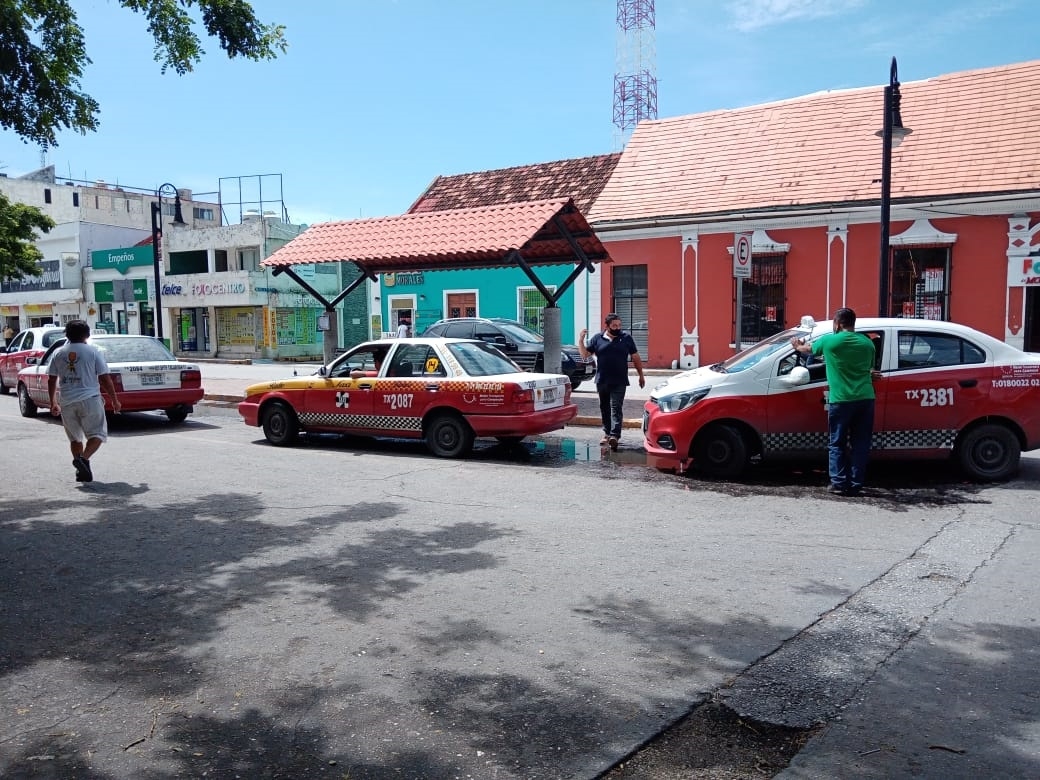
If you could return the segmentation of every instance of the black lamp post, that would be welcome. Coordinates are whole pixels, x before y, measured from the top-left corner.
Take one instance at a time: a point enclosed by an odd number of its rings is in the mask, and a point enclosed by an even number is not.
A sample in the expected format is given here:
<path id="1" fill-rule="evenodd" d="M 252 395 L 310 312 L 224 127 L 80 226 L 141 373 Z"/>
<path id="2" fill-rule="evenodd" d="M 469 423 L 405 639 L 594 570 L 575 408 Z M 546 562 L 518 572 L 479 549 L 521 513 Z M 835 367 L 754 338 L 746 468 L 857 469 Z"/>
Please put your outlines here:
<path id="1" fill-rule="evenodd" d="M 891 258 L 889 245 L 890 235 L 891 188 L 891 162 L 892 152 L 912 130 L 903 126 L 900 111 L 901 97 L 896 58 L 892 57 L 890 73 L 890 84 L 884 88 L 884 121 L 882 129 L 874 134 L 883 139 L 883 151 L 881 207 L 880 222 L 881 226 L 879 302 L 879 316 L 891 316 L 890 297 Z"/>
<path id="2" fill-rule="evenodd" d="M 162 234 L 161 204 L 164 192 L 172 191 L 174 198 L 174 213 L 173 224 L 186 224 L 183 218 L 179 192 L 175 186 L 164 182 L 156 191 L 157 201 L 151 201 L 151 221 L 153 252 L 155 299 L 155 306 L 153 315 L 155 327 L 155 335 L 161 342 L 164 338 L 161 309 L 161 254 L 159 241 Z"/>

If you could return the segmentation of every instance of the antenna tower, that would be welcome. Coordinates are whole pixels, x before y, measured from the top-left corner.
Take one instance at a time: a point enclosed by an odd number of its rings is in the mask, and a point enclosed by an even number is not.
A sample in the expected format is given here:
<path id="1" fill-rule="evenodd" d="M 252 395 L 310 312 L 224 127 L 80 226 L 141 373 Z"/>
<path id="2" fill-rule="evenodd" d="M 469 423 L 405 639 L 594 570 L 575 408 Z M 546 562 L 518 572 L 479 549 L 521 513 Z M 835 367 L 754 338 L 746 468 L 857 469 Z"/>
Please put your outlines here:
<path id="1" fill-rule="evenodd" d="M 657 94 L 655 20 L 655 0 L 617 0 L 617 28 L 616 67 L 613 92 L 613 122 L 615 129 L 615 149 L 620 150 L 639 121 L 657 118 Z"/>

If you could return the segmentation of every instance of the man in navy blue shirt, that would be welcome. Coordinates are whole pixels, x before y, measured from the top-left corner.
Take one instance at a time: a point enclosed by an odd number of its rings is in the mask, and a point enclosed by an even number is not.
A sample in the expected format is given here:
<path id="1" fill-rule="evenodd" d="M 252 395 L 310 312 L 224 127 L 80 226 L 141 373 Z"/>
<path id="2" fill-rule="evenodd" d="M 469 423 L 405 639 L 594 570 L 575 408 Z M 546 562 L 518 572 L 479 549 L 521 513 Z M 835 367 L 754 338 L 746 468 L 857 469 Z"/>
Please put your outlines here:
<path id="1" fill-rule="evenodd" d="M 583 358 L 587 359 L 592 355 L 596 356 L 597 370 L 595 381 L 599 397 L 604 436 L 601 444 L 609 445 L 612 450 L 617 449 L 622 427 L 624 398 L 629 385 L 628 372 L 628 362 L 630 357 L 638 373 L 640 388 L 645 386 L 642 362 L 635 343 L 630 334 L 622 330 L 622 322 L 619 315 L 610 312 L 605 318 L 605 330 L 592 336 L 586 343 L 587 329 L 582 329 L 579 334 L 578 345 Z"/>

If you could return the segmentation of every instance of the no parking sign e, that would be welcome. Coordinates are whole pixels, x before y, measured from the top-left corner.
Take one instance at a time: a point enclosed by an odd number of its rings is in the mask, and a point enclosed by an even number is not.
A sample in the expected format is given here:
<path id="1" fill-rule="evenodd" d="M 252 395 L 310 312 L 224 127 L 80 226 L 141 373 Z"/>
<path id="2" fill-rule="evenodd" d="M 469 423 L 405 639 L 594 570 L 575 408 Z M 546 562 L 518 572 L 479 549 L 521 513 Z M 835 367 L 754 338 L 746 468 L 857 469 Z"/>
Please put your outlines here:
<path id="1" fill-rule="evenodd" d="M 752 235 L 748 233 L 742 234 L 735 234 L 735 239 L 733 255 L 733 274 L 734 278 L 751 278 L 752 250 Z"/>

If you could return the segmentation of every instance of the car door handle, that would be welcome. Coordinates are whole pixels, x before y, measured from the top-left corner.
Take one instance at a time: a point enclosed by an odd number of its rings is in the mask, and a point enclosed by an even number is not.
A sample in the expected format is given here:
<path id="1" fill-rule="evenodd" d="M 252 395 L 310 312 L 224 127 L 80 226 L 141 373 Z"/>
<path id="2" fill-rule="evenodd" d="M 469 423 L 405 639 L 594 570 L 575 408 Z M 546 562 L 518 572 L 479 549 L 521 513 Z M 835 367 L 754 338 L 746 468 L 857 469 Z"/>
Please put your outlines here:
<path id="1" fill-rule="evenodd" d="M 435 392 L 439 391 L 439 385 L 432 383 L 425 385 L 425 389 L 430 392 Z"/>
<path id="2" fill-rule="evenodd" d="M 964 388 L 971 388 L 977 386 L 979 380 L 975 379 L 963 379 L 959 381 L 959 385 Z"/>
<path id="3" fill-rule="evenodd" d="M 360 389 L 371 390 L 373 386 L 373 384 L 369 382 L 359 382 L 356 388 Z"/>

